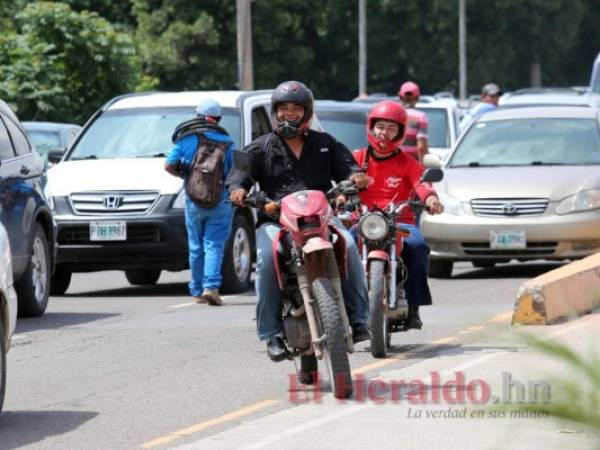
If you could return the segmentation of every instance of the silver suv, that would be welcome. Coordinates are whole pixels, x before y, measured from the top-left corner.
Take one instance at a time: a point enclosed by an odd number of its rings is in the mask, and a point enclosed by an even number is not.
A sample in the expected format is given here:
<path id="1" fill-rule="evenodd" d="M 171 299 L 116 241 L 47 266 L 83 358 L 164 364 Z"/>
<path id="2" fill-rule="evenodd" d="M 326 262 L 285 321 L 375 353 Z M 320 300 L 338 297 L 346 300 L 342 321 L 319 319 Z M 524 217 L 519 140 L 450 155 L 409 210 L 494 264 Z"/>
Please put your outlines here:
<path id="1" fill-rule="evenodd" d="M 205 92 L 151 93 L 125 95 L 111 100 L 96 112 L 64 155 L 50 154 L 51 161 L 62 158 L 61 162 L 48 171 L 47 192 L 51 198 L 57 229 L 58 252 L 56 269 L 52 281 L 52 294 L 63 294 L 68 288 L 72 273 L 105 270 L 123 270 L 132 285 L 156 284 L 162 270 L 177 271 L 188 268 L 187 240 L 184 216 L 184 193 L 181 180 L 164 172 L 165 157 L 172 147 L 171 134 L 178 124 L 194 115 L 195 107 L 201 99 L 210 97 L 220 102 L 223 112 L 221 123 L 233 139 L 237 148 L 242 148 L 254 138 L 271 131 L 270 109 L 270 91 L 217 91 Z M 254 251 L 254 212 L 248 208 L 238 208 L 234 214 L 232 232 L 226 247 L 222 270 L 224 291 L 239 292 L 249 288 Z"/>

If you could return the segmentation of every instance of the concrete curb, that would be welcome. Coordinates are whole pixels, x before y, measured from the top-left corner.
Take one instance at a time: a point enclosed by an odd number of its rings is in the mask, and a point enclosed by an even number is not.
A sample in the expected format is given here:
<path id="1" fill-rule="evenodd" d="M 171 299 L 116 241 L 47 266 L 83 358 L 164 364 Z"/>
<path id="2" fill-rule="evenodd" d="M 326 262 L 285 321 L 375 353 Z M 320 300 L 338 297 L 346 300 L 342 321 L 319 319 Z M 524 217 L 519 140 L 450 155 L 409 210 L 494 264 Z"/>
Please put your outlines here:
<path id="1" fill-rule="evenodd" d="M 600 252 L 544 274 L 527 281 L 519 288 L 512 318 L 512 324 L 533 325 L 548 325 L 586 314 L 600 307 Z"/>

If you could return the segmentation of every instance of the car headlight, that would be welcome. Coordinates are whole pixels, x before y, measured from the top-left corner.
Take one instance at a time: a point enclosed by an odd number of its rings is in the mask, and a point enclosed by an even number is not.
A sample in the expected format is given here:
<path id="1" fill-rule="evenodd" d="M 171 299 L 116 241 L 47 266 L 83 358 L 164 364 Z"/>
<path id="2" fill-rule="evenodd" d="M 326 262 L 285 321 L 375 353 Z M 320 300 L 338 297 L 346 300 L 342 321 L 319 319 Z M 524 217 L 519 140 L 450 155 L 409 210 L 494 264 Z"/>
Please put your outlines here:
<path id="1" fill-rule="evenodd" d="M 375 241 L 383 239 L 386 235 L 388 231 L 388 227 L 387 222 L 383 215 L 379 213 L 371 213 L 366 215 L 360 220 L 359 227 L 361 233 L 366 239 Z"/>
<path id="2" fill-rule="evenodd" d="M 444 207 L 444 213 L 452 215 L 463 215 L 464 211 L 462 203 L 457 199 L 449 195 L 444 192 L 437 192 L 440 201 Z"/>
<path id="3" fill-rule="evenodd" d="M 561 215 L 590 210 L 600 208 L 600 190 L 593 189 L 591 190 L 583 190 L 574 195 L 565 198 L 556 206 L 555 211 L 556 214 Z"/>
<path id="4" fill-rule="evenodd" d="M 184 209 L 185 207 L 185 189 L 181 189 L 181 190 L 173 202 L 172 207 L 172 209 Z"/>

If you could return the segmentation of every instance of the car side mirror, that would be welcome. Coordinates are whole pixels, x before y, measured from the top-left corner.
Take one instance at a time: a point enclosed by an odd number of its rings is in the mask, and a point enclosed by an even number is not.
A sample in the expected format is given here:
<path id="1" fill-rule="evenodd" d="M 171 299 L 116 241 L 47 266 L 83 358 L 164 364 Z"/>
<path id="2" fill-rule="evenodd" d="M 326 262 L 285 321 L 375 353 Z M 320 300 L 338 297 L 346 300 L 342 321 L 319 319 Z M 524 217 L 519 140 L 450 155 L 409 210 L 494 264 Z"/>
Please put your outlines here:
<path id="1" fill-rule="evenodd" d="M 427 168 L 435 168 L 440 169 L 442 166 L 442 161 L 439 155 L 429 153 L 429 154 L 424 155 L 423 160 L 423 165 Z"/>
<path id="2" fill-rule="evenodd" d="M 65 153 L 65 149 L 63 148 L 58 148 L 54 149 L 48 151 L 47 158 L 48 162 L 51 163 L 55 164 L 61 161 Z"/>
<path id="3" fill-rule="evenodd" d="M 442 180 L 444 175 L 442 170 L 438 168 L 436 168 L 426 169 L 421 178 L 422 183 L 423 182 L 429 182 L 433 183 L 438 182 Z"/>

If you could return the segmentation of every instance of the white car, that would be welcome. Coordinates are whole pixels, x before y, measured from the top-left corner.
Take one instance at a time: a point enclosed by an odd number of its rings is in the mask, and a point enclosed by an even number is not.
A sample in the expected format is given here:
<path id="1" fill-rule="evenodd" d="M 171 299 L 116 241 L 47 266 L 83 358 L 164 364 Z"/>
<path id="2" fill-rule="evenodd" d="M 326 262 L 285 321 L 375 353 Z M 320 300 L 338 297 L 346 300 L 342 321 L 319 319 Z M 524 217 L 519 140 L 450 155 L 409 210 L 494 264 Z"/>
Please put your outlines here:
<path id="1" fill-rule="evenodd" d="M 0 271 L 0 412 L 2 409 L 6 385 L 6 354 L 10 348 L 11 339 L 15 329 L 17 314 L 17 297 L 13 285 L 13 281 L 12 260 L 8 237 L 4 227 L 0 222 L 0 266 L 2 269 Z"/>

